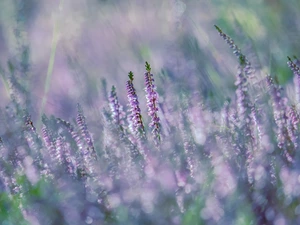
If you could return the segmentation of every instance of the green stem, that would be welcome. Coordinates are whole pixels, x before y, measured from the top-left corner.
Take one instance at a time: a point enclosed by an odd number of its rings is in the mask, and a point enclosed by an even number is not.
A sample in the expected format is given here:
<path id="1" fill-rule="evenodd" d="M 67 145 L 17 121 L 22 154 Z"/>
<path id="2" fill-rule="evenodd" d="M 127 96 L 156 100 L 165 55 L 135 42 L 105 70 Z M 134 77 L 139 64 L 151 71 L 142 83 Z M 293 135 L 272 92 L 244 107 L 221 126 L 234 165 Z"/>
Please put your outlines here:
<path id="1" fill-rule="evenodd" d="M 52 38 L 52 42 L 51 53 L 48 65 L 47 74 L 44 86 L 44 91 L 42 99 L 42 103 L 39 115 L 41 119 L 41 117 L 44 112 L 45 108 L 45 105 L 47 101 L 48 94 L 50 87 L 51 81 L 54 65 L 56 52 L 58 41 L 58 21 L 57 17 L 54 26 Z M 41 120 L 40 120 L 37 125 L 37 126 L 38 131 L 41 127 Z M 61 8 L 63 3 L 63 0 L 61 0 L 59 4 L 59 8 Z"/>

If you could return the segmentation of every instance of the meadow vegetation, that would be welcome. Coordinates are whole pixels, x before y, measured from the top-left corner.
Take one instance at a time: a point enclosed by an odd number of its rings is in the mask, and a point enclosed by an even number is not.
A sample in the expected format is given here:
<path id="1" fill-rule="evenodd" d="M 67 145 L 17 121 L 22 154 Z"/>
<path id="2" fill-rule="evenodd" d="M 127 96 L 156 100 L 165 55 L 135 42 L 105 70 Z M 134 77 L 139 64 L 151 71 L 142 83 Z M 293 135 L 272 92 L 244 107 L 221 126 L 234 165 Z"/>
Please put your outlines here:
<path id="1" fill-rule="evenodd" d="M 10 9 L 4 0 L 1 4 L 13 12 L 14 32 L 7 36 L 13 38 L 14 50 L 10 51 L 4 47 L 0 62 L 2 104 L 0 111 L 0 225 L 27 224 L 42 225 L 75 224 L 179 224 L 277 224 L 300 224 L 300 62 L 295 51 L 299 45 L 289 34 L 300 32 L 298 25 L 284 26 L 299 18 L 292 4 L 300 4 L 293 0 L 288 5 L 281 1 L 246 1 L 242 5 L 232 0 L 228 7 L 219 1 L 215 0 L 209 3 L 173 1 L 172 22 L 171 45 L 160 51 L 160 45 L 166 44 L 165 40 L 158 41 L 153 24 L 149 24 L 150 33 L 137 32 L 147 41 L 134 42 L 137 35 L 117 43 L 126 52 L 126 57 L 112 44 L 108 54 L 110 61 L 101 55 L 103 70 L 99 71 L 85 48 L 75 53 L 62 35 L 61 13 L 54 21 L 52 41 L 48 47 L 50 60 L 43 66 L 36 63 L 38 52 L 30 42 L 27 20 L 33 22 L 26 4 L 16 1 Z M 124 18 L 128 17 L 135 26 L 140 27 L 132 12 L 138 17 L 140 7 L 150 7 L 149 3 L 143 6 L 127 4 L 117 1 L 113 4 L 95 0 L 104 7 L 103 15 L 114 17 L 115 4 L 126 11 Z M 185 10 L 192 15 L 198 5 L 219 13 L 204 26 L 192 26 L 194 21 L 205 20 L 205 16 L 185 17 Z M 72 95 L 60 95 L 52 90 L 62 79 Z M 96 18 L 95 8 L 86 5 L 93 19 L 105 20 L 105 16 Z M 286 13 L 290 13 L 280 26 L 271 23 L 283 18 Z M 164 18 L 159 9 L 154 7 L 158 21 Z M 91 41 L 81 44 L 92 51 L 93 45 Z M 1 21 L 1 35 L 9 30 Z M 158 34 L 164 30 L 163 24 L 157 23 Z M 153 1 L 165 11 L 166 4 Z M 41 70 L 44 74 L 42 79 L 34 74 Z M 106 52 L 106 42 L 101 39 L 102 49 Z M 258 16 L 266 16 L 265 23 L 261 23 Z M 58 61 L 65 59 L 67 70 Z M 129 34 L 132 30 L 128 27 L 122 31 Z M 151 18 L 150 8 L 144 17 Z M 80 18 L 84 18 L 81 11 L 76 11 Z M 93 32 L 86 28 L 86 37 Z M 77 25 L 72 32 L 84 27 Z M 63 73 L 74 74 L 72 79 Z M 3 39 L 8 48 L 13 46 Z M 232 9 L 234 17 L 227 16 Z M 63 72 L 55 70 L 56 64 Z M 62 42 L 65 48 L 58 48 Z M 130 55 L 127 48 L 133 48 Z M 283 53 L 279 47 L 288 51 Z M 9 14 L 2 14 L 2 19 Z"/>

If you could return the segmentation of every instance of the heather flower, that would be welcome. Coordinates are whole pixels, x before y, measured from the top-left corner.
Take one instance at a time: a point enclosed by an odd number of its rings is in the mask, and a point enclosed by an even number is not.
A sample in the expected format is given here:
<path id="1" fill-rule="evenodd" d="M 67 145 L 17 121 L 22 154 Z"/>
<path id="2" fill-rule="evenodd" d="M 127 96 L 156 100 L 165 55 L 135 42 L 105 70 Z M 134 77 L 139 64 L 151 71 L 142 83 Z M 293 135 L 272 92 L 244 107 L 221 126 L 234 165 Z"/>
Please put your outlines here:
<path id="1" fill-rule="evenodd" d="M 154 84 L 154 81 L 153 74 L 151 74 L 151 68 L 148 62 L 146 62 L 146 71 L 144 75 L 145 81 L 145 87 L 147 103 L 148 110 L 148 114 L 151 118 L 150 127 L 152 129 L 152 133 L 154 137 L 157 146 L 160 141 L 161 137 L 161 134 L 160 129 L 161 131 L 160 119 L 157 114 L 158 110 L 158 93 L 156 92 L 156 88 Z"/>
<path id="2" fill-rule="evenodd" d="M 235 149 L 242 161 L 240 165 L 237 165 L 242 168 L 244 179 L 248 176 L 248 181 L 250 184 L 253 183 L 253 175 L 254 167 L 253 169 L 254 151 L 256 150 L 255 139 L 253 128 L 253 119 L 252 112 L 253 104 L 250 98 L 249 91 L 249 83 L 248 81 L 249 75 L 253 73 L 252 68 L 250 63 L 246 57 L 241 51 L 239 47 L 235 44 L 232 38 L 227 35 L 217 26 L 215 26 L 220 35 L 229 45 L 235 55 L 239 61 L 239 65 L 235 84 L 237 88 L 236 91 L 236 103 L 237 117 L 238 127 L 234 127 L 234 132 L 236 133 L 236 137 L 232 141 Z"/>
<path id="3" fill-rule="evenodd" d="M 289 108 L 288 113 L 288 117 L 294 130 L 298 130 L 299 122 L 300 122 L 299 120 L 300 118 L 295 106 L 294 105 L 290 107 Z"/>
<path id="4" fill-rule="evenodd" d="M 268 171 L 268 177 L 267 179 L 272 183 L 276 182 L 276 178 L 274 170 L 274 165 L 272 161 L 272 152 L 273 146 L 271 142 L 270 143 L 270 138 L 267 132 L 265 124 L 263 119 L 264 115 L 261 110 L 255 104 L 252 109 L 253 125 L 252 129 L 256 132 L 254 136 L 253 143 L 254 148 L 252 164 L 251 168 L 252 170 L 252 177 L 255 181 L 254 185 L 261 190 L 262 183 L 261 178 L 256 176 L 257 172 L 262 170 L 264 171 Z"/>
<path id="5" fill-rule="evenodd" d="M 226 42 L 233 51 L 234 55 L 238 58 L 240 66 L 241 66 L 243 71 L 247 76 L 253 73 L 253 68 L 252 70 L 251 64 L 248 60 L 244 54 L 242 54 L 241 49 L 234 43 L 233 39 L 226 34 L 216 25 L 215 26 L 220 35 Z"/>
<path id="6" fill-rule="evenodd" d="M 92 157 L 96 160 L 97 158 L 93 142 L 92 138 L 89 131 L 85 120 L 85 115 L 84 117 L 83 111 L 80 105 L 81 104 L 77 104 L 77 109 L 78 109 L 77 113 L 76 122 L 80 130 L 82 135 L 86 142 L 88 146 L 88 149 L 83 151 L 87 151 L 87 154 L 91 154 Z"/>
<path id="7" fill-rule="evenodd" d="M 57 118 L 57 123 L 64 125 L 64 126 L 71 135 L 71 136 L 75 142 L 79 150 L 82 150 L 84 145 L 84 142 L 83 144 L 82 140 L 78 134 L 75 130 L 74 126 L 70 123 L 67 121 L 63 120 L 59 118 Z"/>
<path id="8" fill-rule="evenodd" d="M 245 127 L 245 132 L 246 136 L 252 136 L 250 127 L 251 121 L 251 109 L 253 104 L 251 102 L 248 89 L 249 84 L 248 83 L 248 76 L 253 72 L 251 66 L 250 62 L 248 60 L 245 55 L 243 55 L 240 49 L 234 42 L 232 38 L 231 38 L 222 31 L 219 27 L 215 25 L 215 27 L 219 33 L 222 38 L 228 43 L 233 52 L 239 60 L 239 64 L 236 81 L 235 84 L 237 87 L 236 91 L 237 105 L 238 119 L 239 117 L 240 125 L 241 127 Z"/>
<path id="9" fill-rule="evenodd" d="M 112 86 L 112 87 L 109 98 L 109 103 L 112 114 L 112 117 L 115 123 L 118 125 L 120 124 L 120 115 L 118 98 L 116 93 L 116 89 L 115 86 Z"/>
<path id="10" fill-rule="evenodd" d="M 279 148 L 284 150 L 284 154 L 286 158 L 289 162 L 292 162 L 292 158 L 291 153 L 288 149 L 290 147 L 288 143 L 291 138 L 289 136 L 287 128 L 287 118 L 288 118 L 286 114 L 286 102 L 287 100 L 281 96 L 281 87 L 275 84 L 271 76 L 269 74 L 267 77 L 267 83 L 270 90 L 270 94 L 272 98 L 272 102 L 274 117 L 275 122 L 277 126 L 277 131 L 276 129 L 277 137 L 277 143 Z"/>
<path id="11" fill-rule="evenodd" d="M 178 124 L 182 138 L 183 138 L 183 147 L 185 155 L 186 160 L 186 164 L 187 164 L 185 169 L 187 169 L 188 170 L 191 177 L 194 177 L 196 168 L 196 163 L 195 163 L 197 160 L 195 156 L 195 144 L 193 138 L 191 134 L 193 132 L 190 130 L 186 130 L 190 128 L 188 125 L 191 125 L 190 121 L 188 121 L 187 116 L 186 114 L 180 114 Z"/>
<path id="12" fill-rule="evenodd" d="M 42 155 L 40 151 L 40 150 L 42 147 L 42 142 L 31 119 L 32 118 L 28 115 L 27 114 L 25 124 L 26 128 L 24 131 L 24 137 L 27 142 L 27 143 L 31 150 L 31 156 L 33 157 L 34 163 L 38 168 L 43 168 L 43 164 Z"/>
<path id="13" fill-rule="evenodd" d="M 296 103 L 299 104 L 300 104 L 300 70 L 299 66 L 295 63 L 294 63 L 290 57 L 288 57 L 288 61 L 287 63 L 290 68 L 292 71 L 294 75 L 294 79 L 293 80 L 295 89 L 296 99 Z"/>
<path id="14" fill-rule="evenodd" d="M 56 161 L 57 151 L 56 153 L 57 149 L 55 148 L 55 144 L 52 136 L 51 133 L 46 124 L 47 119 L 44 116 L 44 121 L 45 121 L 42 127 L 42 135 L 45 145 L 46 146 L 48 150 L 52 160 L 55 162 Z"/>
<path id="15" fill-rule="evenodd" d="M 74 163 L 73 157 L 72 157 L 70 149 L 70 148 L 69 144 L 68 146 L 63 137 L 63 136 L 60 135 L 57 139 L 56 141 L 56 145 L 60 152 L 62 156 L 61 155 L 61 160 L 66 169 L 67 172 L 72 175 L 76 175 L 75 174 L 76 165 Z"/>
<path id="16" fill-rule="evenodd" d="M 124 121 L 125 113 L 124 113 L 122 105 L 120 105 L 117 95 L 115 86 L 112 86 L 112 88 L 109 97 L 109 105 L 111 110 L 113 121 L 116 125 L 120 128 L 121 132 L 124 132 Z"/>
<path id="17" fill-rule="evenodd" d="M 249 126 L 251 122 L 251 112 L 252 104 L 249 96 L 247 79 L 244 74 L 241 68 L 238 68 L 237 80 L 236 80 L 235 84 L 237 87 L 236 92 L 237 110 L 238 116 L 241 126 L 247 125 L 246 126 L 246 134 L 247 136 L 251 135 L 251 131 L 249 130 Z"/>
<path id="18" fill-rule="evenodd" d="M 142 119 L 141 111 L 139 105 L 138 97 L 136 93 L 136 91 L 133 84 L 133 74 L 130 70 L 128 77 L 129 75 L 129 79 L 126 84 L 127 94 L 128 99 L 130 108 L 130 118 L 129 116 L 130 122 L 130 127 L 134 133 L 134 134 L 143 138 L 145 138 L 145 130 L 144 125 Z"/>
<path id="19" fill-rule="evenodd" d="M 222 127 L 224 130 L 229 129 L 230 129 L 229 119 L 230 115 L 230 103 L 231 99 L 228 98 L 224 104 L 222 111 L 222 120 L 223 118 L 222 122 L 223 126 Z"/>
<path id="20" fill-rule="evenodd" d="M 263 122 L 263 117 L 264 115 L 260 109 L 255 105 L 254 105 L 251 110 L 252 113 L 253 129 L 256 132 L 254 136 L 255 140 L 254 138 L 255 143 L 258 145 L 259 150 L 265 149 L 266 147 L 270 147 L 269 136 L 270 135 L 268 135 Z"/>
<path id="21" fill-rule="evenodd" d="M 281 87 L 276 85 L 275 84 L 271 76 L 267 76 L 267 83 L 270 90 L 270 92 L 272 99 L 272 103 L 274 112 L 274 116 L 275 122 L 278 128 L 278 144 L 279 148 L 282 148 L 285 142 L 284 130 L 285 128 L 285 119 L 286 117 L 284 108 L 285 106 L 284 99 L 282 99 L 281 94 Z"/>
<path id="22" fill-rule="evenodd" d="M 59 164 L 62 164 L 63 159 L 62 155 L 64 151 L 64 146 L 65 144 L 63 139 L 60 135 L 59 137 L 55 139 L 55 143 L 56 153 L 56 155 L 57 153 L 56 158 Z"/>
<path id="23" fill-rule="evenodd" d="M 57 118 L 57 122 L 64 125 L 64 126 L 71 135 L 72 138 L 75 142 L 78 149 L 77 157 L 76 158 L 76 162 L 73 162 L 73 160 L 71 156 L 71 154 L 68 148 L 65 149 L 64 155 L 64 159 L 66 162 L 67 167 L 67 171 L 69 171 L 69 173 L 73 173 L 76 168 L 78 177 L 80 177 L 82 172 L 85 171 L 86 165 L 88 166 L 91 165 L 91 161 L 92 161 L 91 155 L 89 149 L 85 149 L 85 144 L 84 142 L 72 124 L 67 121 Z"/>
<path id="24" fill-rule="evenodd" d="M 288 134 L 295 147 L 299 146 L 298 145 L 298 139 L 299 131 L 298 133 L 299 117 L 298 113 L 296 110 L 295 106 L 292 106 L 287 108 L 287 128 Z"/>

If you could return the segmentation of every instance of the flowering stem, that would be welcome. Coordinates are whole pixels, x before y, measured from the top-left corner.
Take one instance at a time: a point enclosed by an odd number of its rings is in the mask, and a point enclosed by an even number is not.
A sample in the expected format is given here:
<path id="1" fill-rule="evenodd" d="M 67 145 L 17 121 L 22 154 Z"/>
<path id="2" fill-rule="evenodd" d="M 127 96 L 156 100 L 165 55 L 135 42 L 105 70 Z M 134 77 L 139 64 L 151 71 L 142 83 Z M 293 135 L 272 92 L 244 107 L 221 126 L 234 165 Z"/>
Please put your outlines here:
<path id="1" fill-rule="evenodd" d="M 158 95 L 156 91 L 156 86 L 155 88 L 153 74 L 151 74 L 151 69 L 150 65 L 147 61 L 146 63 L 146 71 L 144 75 L 145 81 L 145 87 L 147 103 L 148 111 L 148 115 L 149 115 L 151 119 L 150 126 L 152 129 L 152 134 L 153 134 L 156 145 L 158 145 L 161 140 L 160 133 L 161 128 L 160 121 L 160 120 L 157 114 L 158 110 Z"/>

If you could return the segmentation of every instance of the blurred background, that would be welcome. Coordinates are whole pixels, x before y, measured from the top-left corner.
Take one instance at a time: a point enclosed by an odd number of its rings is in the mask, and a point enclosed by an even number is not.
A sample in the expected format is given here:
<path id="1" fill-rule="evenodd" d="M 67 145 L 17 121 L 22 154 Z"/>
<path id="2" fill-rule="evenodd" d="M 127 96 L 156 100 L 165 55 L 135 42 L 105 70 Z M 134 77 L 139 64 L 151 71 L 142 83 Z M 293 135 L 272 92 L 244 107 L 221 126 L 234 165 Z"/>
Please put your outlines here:
<path id="1" fill-rule="evenodd" d="M 132 70 L 135 75 L 134 83 L 141 101 L 145 101 L 143 76 L 145 60 L 150 63 L 154 74 L 161 102 L 165 101 L 181 93 L 188 95 L 200 94 L 207 101 L 211 101 L 212 108 L 218 109 L 234 89 L 235 74 L 238 63 L 228 46 L 217 33 L 214 27 L 215 23 L 226 33 L 231 36 L 256 68 L 264 73 L 276 73 L 281 84 L 290 83 L 292 74 L 286 64 L 287 56 L 299 55 L 300 4 L 298 0 L 186 0 L 71 0 L 25 0 L 0 0 L 0 70 L 1 76 L 0 89 L 1 107 L 6 106 L 10 94 L 7 78 L 13 74 L 17 82 L 22 86 L 34 120 L 37 120 L 42 113 L 52 114 L 65 119 L 74 118 L 77 102 L 81 103 L 88 113 L 98 115 L 106 104 L 107 93 L 112 85 L 116 86 L 121 103 L 127 104 L 125 84 L 128 72 Z M 143 103 L 141 108 L 145 110 Z"/>

